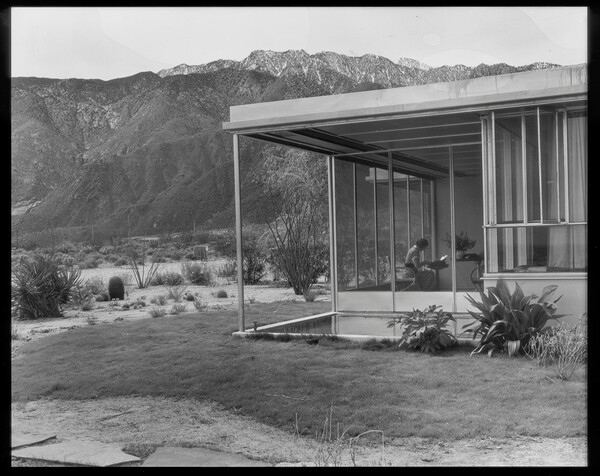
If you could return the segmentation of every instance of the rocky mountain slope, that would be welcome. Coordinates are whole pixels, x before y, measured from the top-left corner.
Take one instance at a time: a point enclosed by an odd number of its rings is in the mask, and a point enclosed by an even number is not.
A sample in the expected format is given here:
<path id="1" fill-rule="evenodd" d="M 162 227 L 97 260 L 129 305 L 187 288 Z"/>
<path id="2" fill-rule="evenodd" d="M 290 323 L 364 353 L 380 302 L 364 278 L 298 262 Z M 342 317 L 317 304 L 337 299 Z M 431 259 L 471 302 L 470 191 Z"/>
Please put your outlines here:
<path id="1" fill-rule="evenodd" d="M 58 227 L 64 228 L 94 225 L 108 234 L 139 234 L 189 230 L 193 221 L 197 226 L 220 227 L 233 225 L 233 186 L 231 136 L 221 131 L 221 122 L 227 121 L 231 105 L 412 85 L 559 66 L 541 63 L 518 67 L 502 64 L 472 68 L 460 65 L 433 68 L 404 57 L 397 62 L 375 55 L 351 57 L 331 52 L 323 52 L 311 55 L 301 50 L 283 52 L 255 51 L 242 61 L 220 60 L 197 66 L 180 65 L 157 73 L 147 72 L 108 81 L 75 79 L 13 78 L 11 83 L 11 186 L 13 228 L 24 232 Z M 242 141 L 242 162 L 247 172 L 254 170 L 274 147 L 253 141 Z M 249 219 L 261 219 L 254 211 L 260 211 L 260 179 L 250 173 L 244 173 L 244 199 L 251 205 Z M 277 150 L 279 154 L 292 152 Z"/>

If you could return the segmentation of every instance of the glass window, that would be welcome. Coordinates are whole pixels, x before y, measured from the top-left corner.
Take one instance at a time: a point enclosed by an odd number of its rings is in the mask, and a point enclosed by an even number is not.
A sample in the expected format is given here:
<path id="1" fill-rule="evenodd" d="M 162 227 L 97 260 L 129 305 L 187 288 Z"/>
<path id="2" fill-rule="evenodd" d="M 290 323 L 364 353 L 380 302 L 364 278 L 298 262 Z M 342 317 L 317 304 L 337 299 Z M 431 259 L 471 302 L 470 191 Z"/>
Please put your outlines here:
<path id="1" fill-rule="evenodd" d="M 488 200 L 487 246 L 486 255 L 488 272 L 532 272 L 587 271 L 587 157 L 587 111 L 554 111 L 534 109 L 517 116 L 496 118 L 494 142 L 495 168 L 489 168 L 488 189 L 494 191 L 495 199 Z M 496 227 L 496 224 L 515 224 L 509 227 Z M 487 133 L 492 134 L 492 127 L 486 127 Z M 525 149 L 525 165 L 521 156 Z"/>
<path id="2" fill-rule="evenodd" d="M 575 271 L 587 271 L 587 251 L 585 246 L 587 230 L 587 225 L 562 226 L 527 226 L 504 228 L 491 228 L 487 230 L 488 250 L 487 272 L 552 272 Z"/>
<path id="3" fill-rule="evenodd" d="M 521 116 L 517 117 L 499 118 L 496 122 L 496 134 L 495 147 L 496 161 L 497 223 L 505 223 L 523 221 L 523 183 L 521 127 Z"/>
<path id="4" fill-rule="evenodd" d="M 587 111 L 581 111 L 568 113 L 567 128 L 568 155 L 569 199 L 569 222 L 580 222 L 587 221 Z"/>
<path id="5" fill-rule="evenodd" d="M 540 208 L 540 187 L 539 164 L 537 128 L 537 116 L 530 114 L 525 117 L 526 131 L 525 135 L 526 151 L 527 196 L 527 222 L 539 222 L 541 217 Z"/>

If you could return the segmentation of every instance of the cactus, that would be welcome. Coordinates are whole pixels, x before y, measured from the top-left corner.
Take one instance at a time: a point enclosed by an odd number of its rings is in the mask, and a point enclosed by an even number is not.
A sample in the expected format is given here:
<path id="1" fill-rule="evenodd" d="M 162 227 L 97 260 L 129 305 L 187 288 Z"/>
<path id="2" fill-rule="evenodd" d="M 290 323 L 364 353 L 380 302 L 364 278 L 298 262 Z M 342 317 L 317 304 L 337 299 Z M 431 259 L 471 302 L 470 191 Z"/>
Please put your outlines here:
<path id="1" fill-rule="evenodd" d="M 109 299 L 111 300 L 115 299 L 124 300 L 124 286 L 123 282 L 121 278 L 117 276 L 114 276 L 109 279 L 108 286 Z"/>

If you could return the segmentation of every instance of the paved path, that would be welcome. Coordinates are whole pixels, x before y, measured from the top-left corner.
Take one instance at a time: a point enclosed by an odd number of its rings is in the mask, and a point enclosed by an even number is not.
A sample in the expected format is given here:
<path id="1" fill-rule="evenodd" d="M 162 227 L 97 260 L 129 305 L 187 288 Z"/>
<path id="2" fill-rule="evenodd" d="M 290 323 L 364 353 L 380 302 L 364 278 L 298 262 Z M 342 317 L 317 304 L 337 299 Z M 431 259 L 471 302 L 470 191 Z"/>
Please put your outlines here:
<path id="1" fill-rule="evenodd" d="M 140 458 L 124 453 L 118 445 L 93 441 L 77 440 L 67 440 L 60 442 L 51 442 L 57 435 L 39 434 L 28 434 L 13 432 L 11 438 L 12 457 L 79 465 L 104 467 L 132 463 L 141 462 Z M 273 466 L 266 463 L 249 459 L 242 455 L 200 448 L 160 447 L 141 464 L 146 467 L 222 467 Z"/>

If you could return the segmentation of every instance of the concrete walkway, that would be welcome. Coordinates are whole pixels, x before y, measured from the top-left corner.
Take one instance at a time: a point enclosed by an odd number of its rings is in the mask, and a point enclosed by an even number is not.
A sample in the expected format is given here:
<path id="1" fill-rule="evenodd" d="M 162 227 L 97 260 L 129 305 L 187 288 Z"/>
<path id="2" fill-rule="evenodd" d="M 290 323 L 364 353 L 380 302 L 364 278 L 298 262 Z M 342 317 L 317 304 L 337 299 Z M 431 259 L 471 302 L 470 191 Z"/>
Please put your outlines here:
<path id="1" fill-rule="evenodd" d="M 57 435 L 39 434 L 27 434 L 12 432 L 11 437 L 12 456 L 20 458 L 79 465 L 104 467 L 141 462 L 140 458 L 124 453 L 118 445 L 92 441 L 76 440 L 66 440 L 58 443 L 50 442 Z M 201 448 L 160 447 L 144 461 L 141 466 L 148 467 L 224 467 L 273 466 L 266 463 L 249 459 L 241 455 Z"/>

